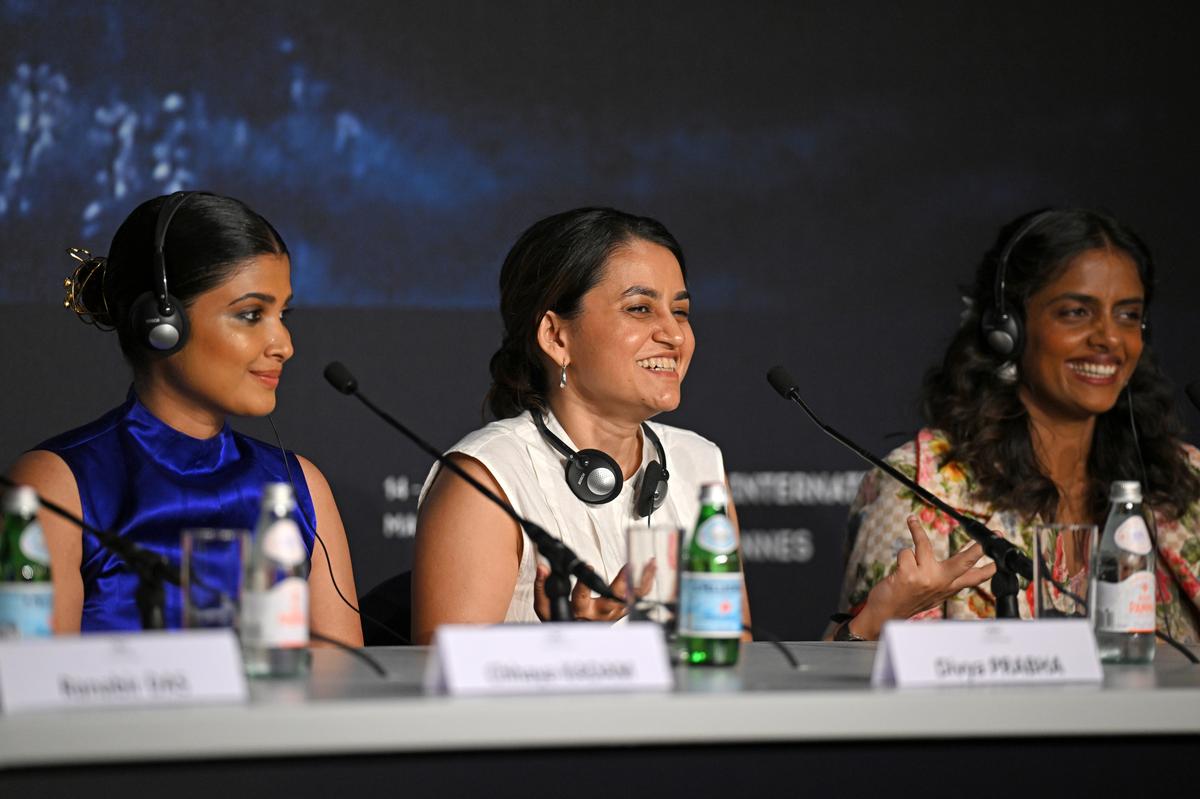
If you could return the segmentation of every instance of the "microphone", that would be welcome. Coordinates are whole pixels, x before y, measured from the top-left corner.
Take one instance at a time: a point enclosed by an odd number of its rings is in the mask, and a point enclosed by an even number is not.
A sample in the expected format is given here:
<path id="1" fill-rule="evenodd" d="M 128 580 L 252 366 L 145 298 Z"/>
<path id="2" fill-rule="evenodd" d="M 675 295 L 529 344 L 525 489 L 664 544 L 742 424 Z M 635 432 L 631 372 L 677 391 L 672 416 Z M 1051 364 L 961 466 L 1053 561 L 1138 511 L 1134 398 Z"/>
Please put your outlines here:
<path id="1" fill-rule="evenodd" d="M 1200 410 L 1200 381 L 1188 384 L 1185 389 L 1185 393 L 1193 405 L 1198 410 Z"/>
<path id="2" fill-rule="evenodd" d="M 39 496 L 40 506 L 69 521 L 94 537 L 106 549 L 120 557 L 139 577 L 139 586 L 135 596 L 144 629 L 162 629 L 166 628 L 164 611 L 165 601 L 163 581 L 179 586 L 181 582 L 179 571 L 170 564 L 163 555 L 142 547 L 123 537 L 88 525 L 85 521 L 59 505 Z M 0 484 L 16 489 L 20 485 L 5 475 L 0 474 Z"/>
<path id="3" fill-rule="evenodd" d="M 782 366 L 775 366 L 768 371 L 767 378 L 772 387 L 784 398 L 796 402 L 815 424 L 831 437 L 867 461 L 910 489 L 924 501 L 955 520 L 980 547 L 985 554 L 997 563 L 997 569 L 1032 580 L 1032 561 L 1012 543 L 992 532 L 981 522 L 963 514 L 881 459 L 866 451 L 833 428 L 823 423 L 800 397 L 797 383 Z"/>
<path id="4" fill-rule="evenodd" d="M 511 505 L 462 469 L 459 465 L 373 403 L 359 391 L 357 381 L 345 365 L 337 361 L 329 363 L 324 371 L 325 379 L 340 393 L 355 396 L 370 410 L 440 464 L 461 478 L 502 510 L 522 528 L 549 563 L 553 572 L 559 575 L 572 575 L 596 593 L 610 600 L 622 602 L 598 574 L 575 554 L 566 544 L 552 536 L 537 524 L 519 515 Z M 569 620 L 569 605 L 566 605 L 566 614 L 561 620 Z M 562 614 L 563 608 L 559 607 L 555 613 L 556 619 Z M 552 596 L 552 607 L 558 606 Z"/>

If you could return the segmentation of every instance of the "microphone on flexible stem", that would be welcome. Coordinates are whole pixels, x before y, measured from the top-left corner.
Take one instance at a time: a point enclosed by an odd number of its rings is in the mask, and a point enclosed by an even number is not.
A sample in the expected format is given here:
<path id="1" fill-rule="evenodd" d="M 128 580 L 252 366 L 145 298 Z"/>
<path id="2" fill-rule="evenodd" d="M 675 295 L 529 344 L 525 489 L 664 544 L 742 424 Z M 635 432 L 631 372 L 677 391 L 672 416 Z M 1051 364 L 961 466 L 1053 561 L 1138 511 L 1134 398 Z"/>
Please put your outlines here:
<path id="1" fill-rule="evenodd" d="M 542 556 L 548 561 L 552 573 L 545 583 L 551 602 L 551 616 L 554 621 L 568 621 L 572 619 L 569 599 L 570 587 L 568 576 L 572 575 L 597 594 L 614 601 L 621 601 L 599 575 L 567 546 L 533 522 L 520 516 L 508 503 L 465 471 L 456 463 L 373 403 L 358 390 L 358 382 L 345 365 L 337 361 L 329 363 L 324 372 L 325 379 L 340 393 L 355 396 L 369 409 L 443 466 L 461 478 L 502 510 L 520 526 L 533 542 Z"/>
<path id="2" fill-rule="evenodd" d="M 768 371 L 767 378 L 772 387 L 784 398 L 796 402 L 816 425 L 831 437 L 911 490 L 925 502 L 955 520 L 980 547 L 984 554 L 996 562 L 997 572 L 991 580 L 998 618 L 1019 618 L 1016 575 L 1032 580 L 1032 561 L 1012 543 L 992 532 L 981 522 L 963 514 L 881 459 L 868 452 L 830 426 L 823 423 L 800 397 L 797 383 L 782 366 L 775 366 Z"/>
<path id="3" fill-rule="evenodd" d="M 39 496 L 40 506 L 69 521 L 94 537 L 104 548 L 120 557 L 138 576 L 139 582 L 135 597 L 143 629 L 165 629 L 165 599 L 164 582 L 179 586 L 181 582 L 179 572 L 160 554 L 139 546 L 127 539 L 109 532 L 92 527 L 82 519 L 55 503 Z M 0 473 L 0 483 L 15 489 L 19 484 Z"/>

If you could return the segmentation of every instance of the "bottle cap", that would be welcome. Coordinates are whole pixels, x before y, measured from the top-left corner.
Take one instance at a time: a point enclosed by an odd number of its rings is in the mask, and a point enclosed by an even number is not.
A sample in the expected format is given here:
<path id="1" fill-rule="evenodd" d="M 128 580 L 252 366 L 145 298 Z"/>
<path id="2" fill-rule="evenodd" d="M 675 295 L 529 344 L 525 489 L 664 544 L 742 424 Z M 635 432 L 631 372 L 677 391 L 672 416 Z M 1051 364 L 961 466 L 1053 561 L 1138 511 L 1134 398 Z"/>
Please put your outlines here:
<path id="1" fill-rule="evenodd" d="M 3 503 L 3 513 L 16 514 L 28 518 L 36 515 L 40 505 L 36 491 L 30 486 L 21 485 L 11 489 L 5 493 Z"/>
<path id="2" fill-rule="evenodd" d="M 1141 503 L 1143 499 L 1141 486 L 1139 482 L 1135 481 L 1115 481 L 1111 483 L 1110 492 L 1110 501 L 1116 503 Z"/>
<path id="3" fill-rule="evenodd" d="M 700 503 L 702 506 L 709 505 L 714 505 L 723 506 L 727 505 L 727 493 L 725 484 L 720 482 L 710 482 L 702 484 L 700 491 Z"/>
<path id="4" fill-rule="evenodd" d="M 263 508 L 269 508 L 277 513 L 285 514 L 294 511 L 296 504 L 291 485 L 287 483 L 277 482 L 264 484 L 262 503 Z"/>

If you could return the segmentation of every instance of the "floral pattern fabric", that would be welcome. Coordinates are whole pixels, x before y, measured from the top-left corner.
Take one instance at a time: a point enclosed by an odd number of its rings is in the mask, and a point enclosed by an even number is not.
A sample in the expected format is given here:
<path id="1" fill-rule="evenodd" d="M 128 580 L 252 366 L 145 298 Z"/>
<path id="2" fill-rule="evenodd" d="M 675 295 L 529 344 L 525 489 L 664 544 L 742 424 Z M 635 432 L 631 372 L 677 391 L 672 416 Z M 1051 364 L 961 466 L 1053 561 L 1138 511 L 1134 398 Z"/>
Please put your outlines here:
<path id="1" fill-rule="evenodd" d="M 922 502 L 913 492 L 879 470 L 867 473 L 849 513 L 846 572 L 839 607 L 854 615 L 862 608 L 872 587 L 894 570 L 898 551 L 913 546 L 905 520 L 911 515 L 919 516 L 939 560 L 950 557 L 971 541 L 951 518 Z M 977 519 L 1031 555 L 1035 527 L 1042 522 L 1040 517 L 1024 518 L 1012 510 L 998 509 L 975 498 L 975 483 L 968 469 L 961 462 L 943 462 L 951 445 L 939 431 L 922 429 L 916 439 L 893 451 L 887 458 L 888 463 L 964 514 Z M 1177 520 L 1155 513 L 1158 542 L 1157 576 L 1157 605 L 1158 627 L 1183 643 L 1200 643 L 1200 502 L 1195 503 Z M 965 589 L 938 606 L 912 617 L 962 619 L 994 618 L 995 606 L 989 580 L 976 588 Z M 1033 617 L 1033 586 L 1023 583 L 1018 597 L 1021 618 Z M 1200 450 L 1183 444 L 1184 453 L 1193 470 L 1200 474 Z"/>

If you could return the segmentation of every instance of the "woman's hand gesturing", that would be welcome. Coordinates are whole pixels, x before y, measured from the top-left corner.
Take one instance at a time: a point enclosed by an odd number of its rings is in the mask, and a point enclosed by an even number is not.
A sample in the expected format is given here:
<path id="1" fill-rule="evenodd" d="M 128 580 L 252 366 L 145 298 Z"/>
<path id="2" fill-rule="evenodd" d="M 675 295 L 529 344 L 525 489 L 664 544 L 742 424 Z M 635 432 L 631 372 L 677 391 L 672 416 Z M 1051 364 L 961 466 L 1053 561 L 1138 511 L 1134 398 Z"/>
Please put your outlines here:
<path id="1" fill-rule="evenodd" d="M 989 579 L 997 569 L 993 562 L 981 567 L 974 566 L 983 555 L 977 544 L 973 542 L 954 555 L 943 561 L 937 560 L 927 534 L 916 516 L 908 516 L 907 523 L 915 548 L 902 550 L 898 555 L 896 569 L 873 587 L 862 610 L 850 623 L 852 632 L 867 639 L 877 639 L 883 623 L 890 619 L 905 619 L 939 604 L 963 589 L 975 586 Z"/>
<path id="2" fill-rule="evenodd" d="M 572 614 L 576 620 L 615 621 L 627 614 L 627 605 L 623 602 L 617 602 L 601 597 L 593 597 L 590 589 L 583 582 L 577 582 L 570 596 Z M 550 601 L 545 589 L 545 583 L 550 574 L 548 567 L 538 563 L 534 586 L 534 609 L 539 618 L 544 621 L 550 618 Z M 645 596 L 653 586 L 656 570 L 656 564 L 651 560 L 643 570 L 640 582 L 636 589 L 636 596 L 640 598 Z M 626 598 L 628 563 L 618 573 L 610 585 L 611 593 L 620 598 Z"/>

